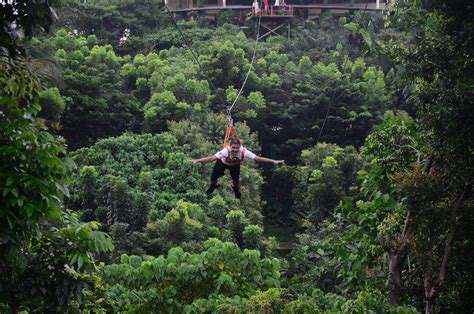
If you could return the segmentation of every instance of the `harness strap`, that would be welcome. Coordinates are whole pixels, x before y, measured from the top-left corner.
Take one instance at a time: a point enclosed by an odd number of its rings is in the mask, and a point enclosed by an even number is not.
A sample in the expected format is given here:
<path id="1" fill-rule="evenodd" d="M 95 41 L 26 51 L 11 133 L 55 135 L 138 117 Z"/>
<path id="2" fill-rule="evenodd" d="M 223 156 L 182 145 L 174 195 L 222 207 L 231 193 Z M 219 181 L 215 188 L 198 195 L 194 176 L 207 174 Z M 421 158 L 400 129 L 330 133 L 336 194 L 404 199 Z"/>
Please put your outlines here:
<path id="1" fill-rule="evenodd" d="M 231 152 L 229 147 L 227 146 L 226 148 L 227 152 L 227 156 L 224 158 L 226 163 L 233 164 L 237 164 L 243 161 L 245 157 L 245 153 L 246 151 L 244 147 L 242 147 L 241 154 L 240 158 L 238 160 L 232 159 L 231 158 Z"/>
<path id="2" fill-rule="evenodd" d="M 223 146 L 224 148 L 228 146 L 229 144 L 229 137 L 233 138 L 231 139 L 237 138 L 240 142 L 240 139 L 236 130 L 234 127 L 228 127 L 227 126 L 226 131 L 224 138 Z"/>

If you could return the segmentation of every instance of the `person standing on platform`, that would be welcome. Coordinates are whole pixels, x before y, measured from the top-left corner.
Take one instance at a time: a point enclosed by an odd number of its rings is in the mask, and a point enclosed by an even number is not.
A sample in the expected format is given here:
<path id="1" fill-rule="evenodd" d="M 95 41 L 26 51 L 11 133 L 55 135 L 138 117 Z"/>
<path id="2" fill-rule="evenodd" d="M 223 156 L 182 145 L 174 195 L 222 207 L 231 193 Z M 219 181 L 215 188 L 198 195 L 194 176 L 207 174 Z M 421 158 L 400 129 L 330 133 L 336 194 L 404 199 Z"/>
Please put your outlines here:
<path id="1" fill-rule="evenodd" d="M 262 14 L 263 16 L 267 16 L 266 15 L 268 12 L 268 0 L 264 0 L 264 10 Z"/>
<path id="2" fill-rule="evenodd" d="M 254 15 L 258 15 L 260 11 L 259 5 L 257 0 L 254 0 L 254 1 L 252 5 L 252 10 Z"/>

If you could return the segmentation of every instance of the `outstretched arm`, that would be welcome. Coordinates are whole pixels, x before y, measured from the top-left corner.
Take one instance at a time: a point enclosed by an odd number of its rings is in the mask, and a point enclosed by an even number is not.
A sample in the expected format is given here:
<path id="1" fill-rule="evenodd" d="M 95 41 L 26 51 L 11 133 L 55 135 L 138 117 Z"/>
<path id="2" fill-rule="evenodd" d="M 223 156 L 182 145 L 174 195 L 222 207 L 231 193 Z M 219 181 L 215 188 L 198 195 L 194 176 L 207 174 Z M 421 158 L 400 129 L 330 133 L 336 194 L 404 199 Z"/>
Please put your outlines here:
<path id="1" fill-rule="evenodd" d="M 209 156 L 196 159 L 189 160 L 187 161 L 194 164 L 199 163 L 211 162 L 217 160 L 217 157 L 213 155 Z"/>
<path id="2" fill-rule="evenodd" d="M 284 163 L 284 160 L 276 160 L 268 158 L 257 156 L 256 155 L 255 159 L 256 162 L 263 163 L 265 163 L 280 164 Z"/>

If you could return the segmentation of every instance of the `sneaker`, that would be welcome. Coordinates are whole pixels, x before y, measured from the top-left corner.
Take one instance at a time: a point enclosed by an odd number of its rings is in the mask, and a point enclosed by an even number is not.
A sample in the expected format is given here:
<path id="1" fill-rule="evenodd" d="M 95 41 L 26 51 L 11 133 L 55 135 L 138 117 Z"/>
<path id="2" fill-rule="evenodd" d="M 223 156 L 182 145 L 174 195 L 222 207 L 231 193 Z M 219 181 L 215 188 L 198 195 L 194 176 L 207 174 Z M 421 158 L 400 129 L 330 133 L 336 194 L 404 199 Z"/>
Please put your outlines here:
<path id="1" fill-rule="evenodd" d="M 219 187 L 219 184 L 213 185 L 211 184 L 207 190 L 206 193 L 208 195 L 212 194 L 214 190 L 218 187 Z"/>
<path id="2" fill-rule="evenodd" d="M 232 187 L 233 190 L 236 198 L 239 199 L 241 199 L 241 193 L 238 187 Z"/>

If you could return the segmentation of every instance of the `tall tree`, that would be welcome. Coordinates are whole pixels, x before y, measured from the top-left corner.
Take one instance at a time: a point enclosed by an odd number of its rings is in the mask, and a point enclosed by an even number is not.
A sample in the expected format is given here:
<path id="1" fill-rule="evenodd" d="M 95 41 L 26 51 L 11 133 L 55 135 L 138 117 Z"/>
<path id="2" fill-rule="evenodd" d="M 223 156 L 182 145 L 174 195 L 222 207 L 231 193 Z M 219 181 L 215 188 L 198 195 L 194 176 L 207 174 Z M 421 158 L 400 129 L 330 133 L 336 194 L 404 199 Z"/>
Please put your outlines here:
<path id="1" fill-rule="evenodd" d="M 393 40 L 384 47 L 397 65 L 403 69 L 402 82 L 411 93 L 407 100 L 416 108 L 419 131 L 424 138 L 424 142 L 416 157 L 416 152 L 412 152 L 415 160 L 396 175 L 395 183 L 400 194 L 401 205 L 406 213 L 396 237 L 399 242 L 389 252 L 396 260 L 391 275 L 393 287 L 399 287 L 401 267 L 404 259 L 403 251 L 409 246 L 415 254 L 422 270 L 424 293 L 427 314 L 437 311 L 435 305 L 441 290 L 446 283 L 458 228 L 463 223 L 462 219 L 472 207 L 472 179 L 474 175 L 473 145 L 474 105 L 472 92 L 474 79 L 473 75 L 474 61 L 472 36 L 474 32 L 471 21 L 474 14 L 474 5 L 461 1 L 435 1 L 396 1 L 390 9 L 388 25 L 401 31 L 403 36 L 397 40 Z M 401 296 L 392 289 L 392 303 L 400 304 Z M 396 143 L 391 143 L 392 147 L 400 146 Z"/>

